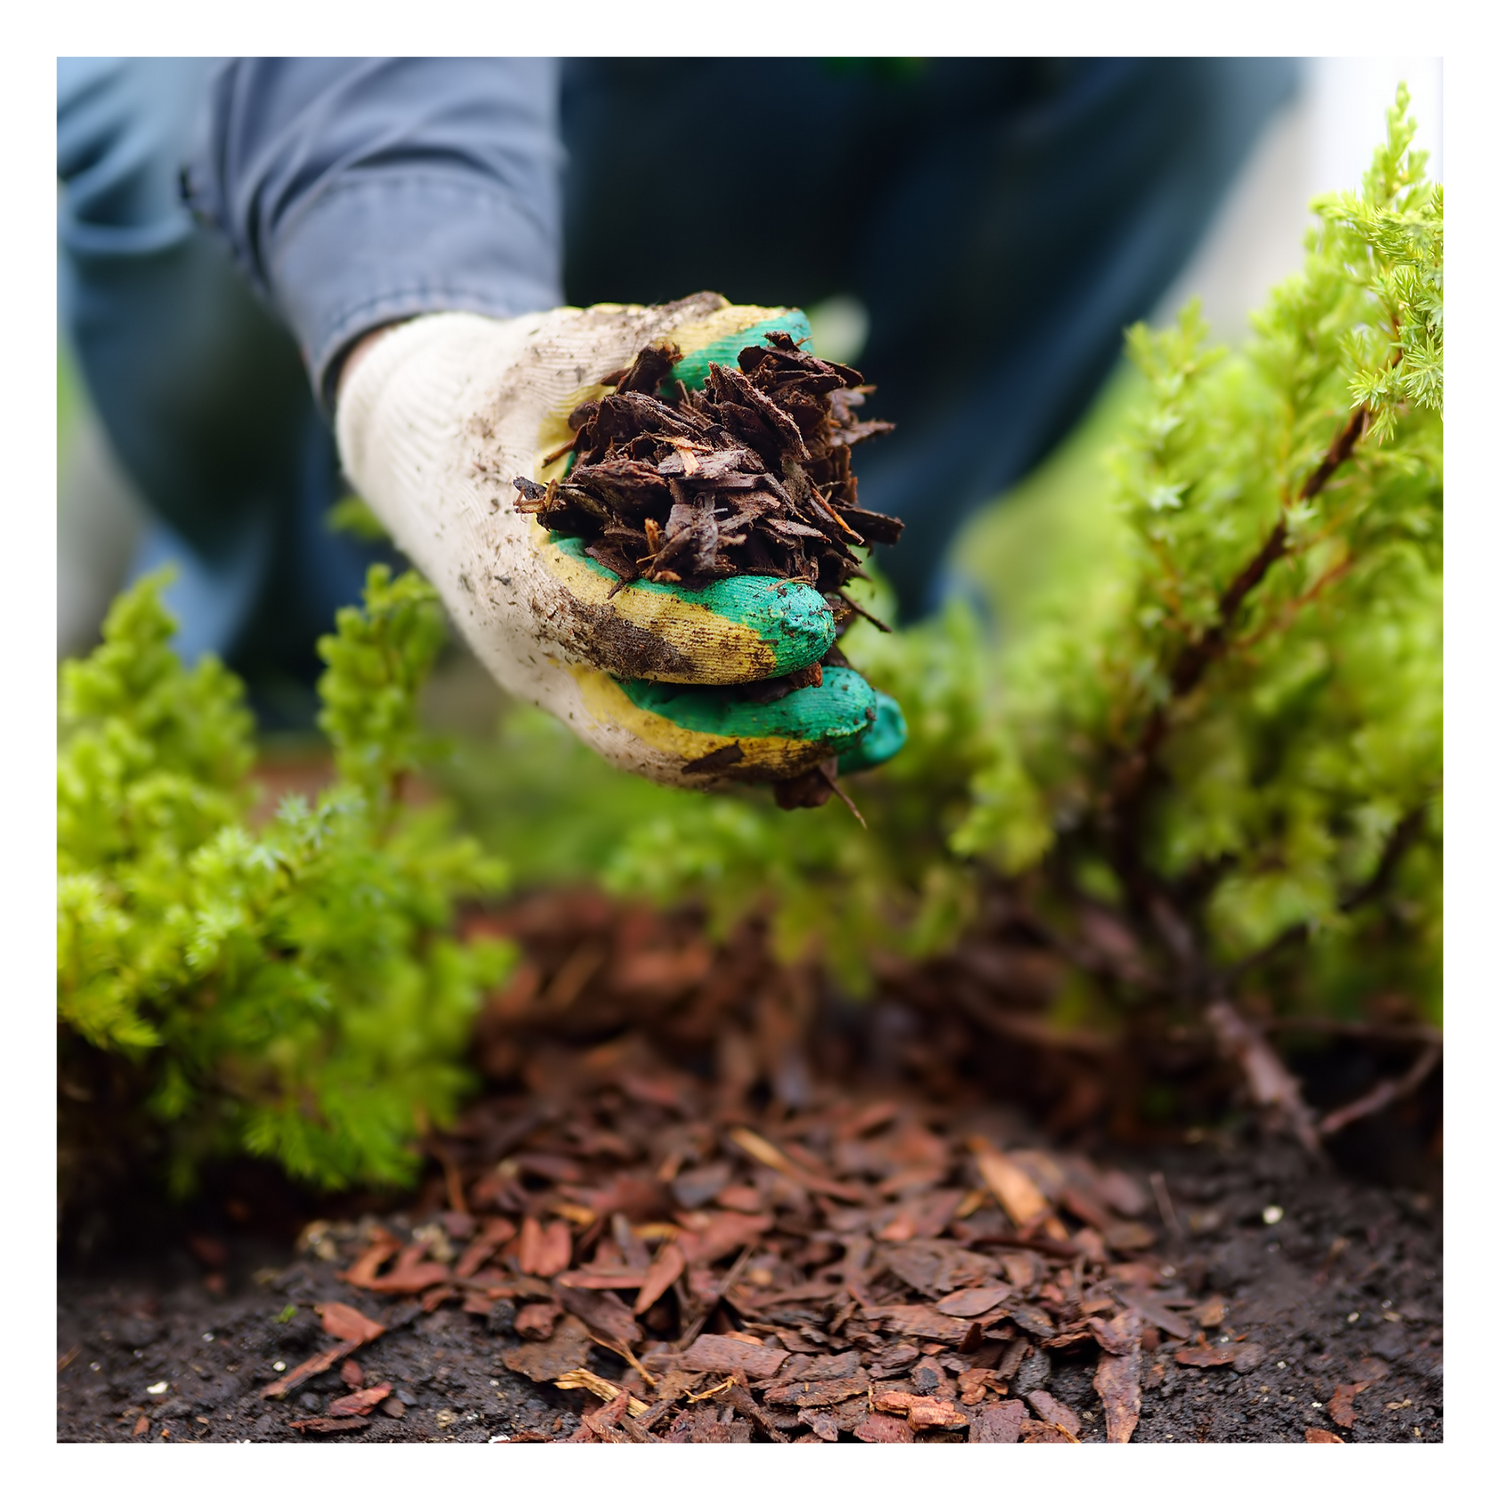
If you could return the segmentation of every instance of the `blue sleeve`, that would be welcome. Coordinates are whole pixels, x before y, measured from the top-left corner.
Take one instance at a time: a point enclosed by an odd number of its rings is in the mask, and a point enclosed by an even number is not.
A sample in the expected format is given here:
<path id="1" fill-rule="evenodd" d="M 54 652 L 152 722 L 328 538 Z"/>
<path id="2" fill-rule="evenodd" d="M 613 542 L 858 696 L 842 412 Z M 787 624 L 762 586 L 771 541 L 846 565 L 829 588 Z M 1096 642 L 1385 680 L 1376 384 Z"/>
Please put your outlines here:
<path id="1" fill-rule="evenodd" d="M 327 404 L 341 355 L 360 335 L 386 322 L 430 311 L 460 310 L 507 317 L 561 303 L 561 149 L 558 122 L 558 65 L 549 59 L 232 59 L 216 71 L 183 186 L 196 215 L 226 237 L 236 261 L 295 334 L 319 397 Z"/>

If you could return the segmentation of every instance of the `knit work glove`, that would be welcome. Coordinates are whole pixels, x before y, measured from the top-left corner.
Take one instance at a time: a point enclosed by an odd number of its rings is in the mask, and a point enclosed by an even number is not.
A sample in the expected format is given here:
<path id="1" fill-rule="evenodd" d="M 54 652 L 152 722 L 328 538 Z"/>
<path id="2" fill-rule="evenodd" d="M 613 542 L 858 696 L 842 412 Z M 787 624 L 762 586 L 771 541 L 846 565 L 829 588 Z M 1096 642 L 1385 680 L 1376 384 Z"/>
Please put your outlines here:
<path id="1" fill-rule="evenodd" d="M 770 703 L 749 702 L 732 686 L 786 675 L 820 660 L 835 638 L 834 614 L 820 593 L 802 582 L 748 575 L 723 578 L 700 590 L 640 580 L 622 588 L 614 574 L 585 554 L 581 540 L 551 533 L 517 508 L 516 475 L 544 482 L 564 473 L 571 411 L 606 392 L 600 378 L 628 366 L 643 347 L 669 337 L 685 355 L 673 374 L 690 386 L 703 383 L 710 361 L 727 364 L 773 328 L 808 337 L 807 319 L 795 310 L 732 306 L 711 293 L 664 306 L 565 308 L 503 320 L 462 313 L 432 314 L 395 328 L 374 344 L 341 389 L 336 432 L 344 470 L 398 545 L 433 584 L 477 657 L 509 692 L 550 712 L 613 764 L 662 783 L 705 788 L 729 781 L 788 781 L 837 756 L 856 770 L 894 755 L 905 735 L 897 707 L 848 668 L 825 668 L 822 686 L 800 688 Z"/>

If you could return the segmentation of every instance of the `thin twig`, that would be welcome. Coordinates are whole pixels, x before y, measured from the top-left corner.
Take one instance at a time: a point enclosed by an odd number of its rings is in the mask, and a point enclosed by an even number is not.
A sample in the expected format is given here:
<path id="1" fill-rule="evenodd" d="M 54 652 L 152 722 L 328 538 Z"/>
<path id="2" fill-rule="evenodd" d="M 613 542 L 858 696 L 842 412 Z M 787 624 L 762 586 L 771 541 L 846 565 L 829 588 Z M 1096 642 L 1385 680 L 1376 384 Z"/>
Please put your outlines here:
<path id="1" fill-rule="evenodd" d="M 1205 1016 L 1224 1054 L 1235 1063 L 1246 1083 L 1253 1102 L 1264 1111 L 1283 1116 L 1306 1150 L 1317 1160 L 1323 1157 L 1321 1141 L 1313 1113 L 1302 1097 L 1300 1084 L 1258 1029 L 1222 995 L 1205 1009 Z"/>
<path id="2" fill-rule="evenodd" d="M 821 762 L 815 769 L 821 775 L 832 791 L 845 804 L 862 827 L 868 832 L 868 826 L 864 818 L 850 796 L 840 785 L 836 775 L 829 772 Z"/>
<path id="3" fill-rule="evenodd" d="M 1182 1241 L 1183 1235 L 1167 1186 L 1164 1174 L 1160 1170 L 1149 1173 L 1149 1179 L 1158 1209 L 1164 1225 L 1175 1241 Z"/>
<path id="4" fill-rule="evenodd" d="M 1289 530 L 1285 509 L 1255 554 L 1229 583 L 1219 600 L 1214 624 L 1179 654 L 1170 671 L 1168 696 L 1152 709 L 1133 749 L 1118 764 L 1102 810 L 1106 826 L 1113 825 L 1114 862 L 1139 910 L 1144 908 L 1149 896 L 1147 876 L 1138 854 L 1143 799 L 1156 771 L 1157 754 L 1167 734 L 1172 707 L 1196 688 L 1209 668 L 1227 650 L 1230 629 L 1245 601 L 1288 550 Z M 1297 493 L 1303 503 L 1317 495 L 1346 460 L 1368 426 L 1369 412 L 1364 406 L 1358 407 Z"/>
<path id="5" fill-rule="evenodd" d="M 1440 1058 L 1443 1050 L 1440 1042 L 1427 1046 L 1406 1074 L 1400 1080 L 1385 1080 L 1359 1099 L 1325 1116 L 1318 1126 L 1319 1134 L 1326 1138 L 1358 1120 L 1378 1112 L 1416 1091 L 1430 1074 Z"/>

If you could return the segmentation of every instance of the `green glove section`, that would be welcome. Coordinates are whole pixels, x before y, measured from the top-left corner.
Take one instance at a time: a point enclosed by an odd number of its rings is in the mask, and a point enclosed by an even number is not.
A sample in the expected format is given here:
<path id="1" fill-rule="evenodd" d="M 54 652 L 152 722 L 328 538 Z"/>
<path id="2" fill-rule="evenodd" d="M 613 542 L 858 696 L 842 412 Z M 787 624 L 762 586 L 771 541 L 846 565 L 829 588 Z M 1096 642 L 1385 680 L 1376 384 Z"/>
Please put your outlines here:
<path id="1" fill-rule="evenodd" d="M 615 612 L 673 647 L 682 659 L 676 680 L 746 682 L 783 676 L 820 660 L 837 638 L 833 612 L 818 591 L 803 583 L 742 574 L 718 580 L 699 591 L 640 579 L 617 593 L 618 577 L 586 553 L 582 538 L 554 535 L 546 543 L 553 557 L 573 560 L 572 586 L 578 596 L 597 603 L 612 598 Z"/>
<path id="2" fill-rule="evenodd" d="M 907 726 L 899 704 L 891 696 L 877 691 L 874 695 L 876 702 L 876 720 L 854 748 L 842 754 L 839 760 L 839 774 L 848 775 L 875 768 L 894 757 L 904 746 L 907 736 Z"/>
<path id="3" fill-rule="evenodd" d="M 857 672 L 847 668 L 827 668 L 821 685 L 794 690 L 771 703 L 747 702 L 741 689 L 620 680 L 617 684 L 634 706 L 703 741 L 706 753 L 722 756 L 732 742 L 740 753 L 723 757 L 713 769 L 739 767 L 735 774 L 746 779 L 778 779 L 794 766 L 802 770 L 820 761 L 852 751 L 879 718 L 877 694 Z"/>
<path id="4" fill-rule="evenodd" d="M 798 689 L 771 703 L 754 704 L 737 688 L 655 680 L 613 679 L 636 708 L 705 743 L 704 774 L 721 773 L 749 780 L 775 780 L 837 755 L 841 774 L 869 769 L 891 759 L 906 742 L 906 725 L 899 706 L 849 668 L 826 668 L 821 686 Z M 655 617 L 658 631 L 669 617 L 683 616 L 682 623 L 708 613 L 730 623 L 730 655 L 744 658 L 733 679 L 780 677 L 820 659 L 836 639 L 833 613 L 818 591 L 803 583 L 779 583 L 756 576 L 738 576 L 692 591 L 678 585 L 637 582 L 623 592 L 636 596 Z M 741 350 L 780 330 L 799 341 L 811 339 L 811 326 L 802 310 L 792 309 L 688 351 L 672 373 L 689 389 L 702 389 L 712 363 L 735 366 Z M 557 538 L 555 544 L 599 574 L 599 582 L 614 585 L 614 574 L 584 555 L 581 540 Z"/>

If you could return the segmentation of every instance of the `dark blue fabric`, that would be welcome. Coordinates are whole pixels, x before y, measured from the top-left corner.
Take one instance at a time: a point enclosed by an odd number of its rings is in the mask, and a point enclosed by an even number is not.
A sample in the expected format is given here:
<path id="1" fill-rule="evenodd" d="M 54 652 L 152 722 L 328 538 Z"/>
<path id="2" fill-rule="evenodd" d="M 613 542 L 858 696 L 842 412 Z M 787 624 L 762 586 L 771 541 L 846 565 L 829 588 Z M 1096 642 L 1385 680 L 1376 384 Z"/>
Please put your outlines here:
<path id="1" fill-rule="evenodd" d="M 215 73 L 188 176 L 194 210 L 224 233 L 238 264 L 294 331 L 316 388 L 326 399 L 336 357 L 358 334 L 386 322 L 439 308 L 508 316 L 560 303 L 562 151 L 557 132 L 557 64 L 549 59 L 236 59 Z"/>
<path id="2" fill-rule="evenodd" d="M 176 647 L 189 661 L 208 650 L 227 658 L 248 675 L 259 706 L 271 722 L 304 722 L 312 709 L 310 686 L 320 667 L 313 646 L 339 606 L 356 598 L 369 561 L 389 553 L 328 532 L 322 518 L 341 489 L 333 437 L 317 409 L 296 344 L 227 257 L 222 243 L 196 225 L 181 201 L 178 170 L 214 64 L 205 59 L 60 60 L 58 77 L 59 291 L 61 325 L 95 409 L 123 466 L 150 507 L 152 521 L 131 564 L 131 577 L 169 561 L 178 571 L 167 600 L 181 623 Z"/>
<path id="3" fill-rule="evenodd" d="M 943 554 L 968 513 L 1031 469 L 1079 417 L 1120 355 L 1122 330 L 1149 313 L 1190 256 L 1268 116 L 1294 92 L 1298 66 L 1289 59 L 940 59 L 899 63 L 727 58 L 583 60 L 565 65 L 562 121 L 569 148 L 565 286 L 570 301 L 657 301 L 705 286 L 740 301 L 810 305 L 837 293 L 857 296 L 870 311 L 870 339 L 859 366 L 879 387 L 869 412 L 897 423 L 896 433 L 858 450 L 861 502 L 908 522 L 899 547 L 878 551 L 908 619 L 937 603 Z"/>
<path id="4" fill-rule="evenodd" d="M 1147 312 L 1185 262 L 1262 125 L 1295 86 L 1295 64 L 1282 60 L 947 60 L 839 64 L 806 59 L 424 60 L 145 60 L 60 63 L 58 131 L 63 317 L 87 385 L 114 445 L 163 524 L 151 545 L 193 572 L 186 640 L 247 667 L 257 658 L 309 679 L 312 639 L 355 591 L 367 550 L 326 534 L 319 517 L 339 488 L 332 444 L 313 392 L 327 400 L 348 345 L 369 328 L 423 311 L 468 310 L 503 316 L 568 301 L 658 301 L 709 288 L 738 301 L 806 305 L 838 293 L 857 295 L 871 311 L 871 341 L 860 363 L 880 384 L 874 410 L 899 431 L 860 451 L 862 501 L 908 520 L 901 547 L 881 553 L 908 619 L 935 602 L 944 552 L 968 511 L 1033 466 L 1081 412 L 1117 358 L 1123 327 Z"/>

